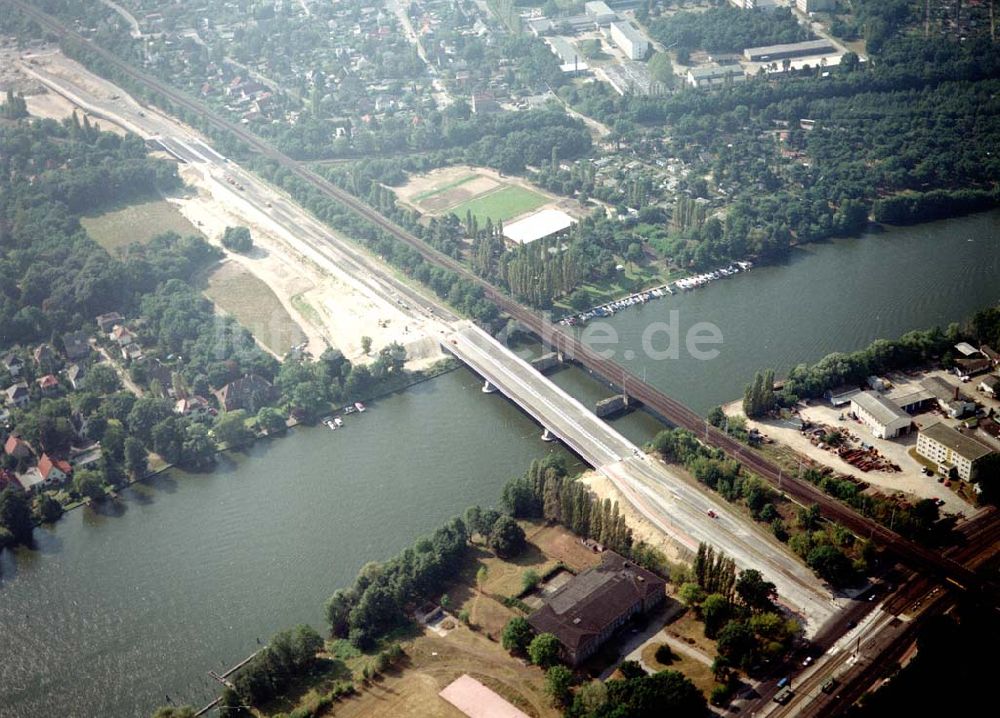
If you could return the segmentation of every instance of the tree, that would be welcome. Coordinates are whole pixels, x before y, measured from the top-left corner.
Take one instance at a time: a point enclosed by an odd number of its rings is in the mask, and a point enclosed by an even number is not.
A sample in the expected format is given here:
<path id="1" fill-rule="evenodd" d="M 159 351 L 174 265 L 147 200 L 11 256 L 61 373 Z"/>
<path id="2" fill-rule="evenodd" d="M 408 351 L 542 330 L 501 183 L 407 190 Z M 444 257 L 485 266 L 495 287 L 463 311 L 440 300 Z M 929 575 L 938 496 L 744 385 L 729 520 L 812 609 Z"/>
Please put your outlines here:
<path id="1" fill-rule="evenodd" d="M 263 407 L 257 412 L 256 420 L 258 428 L 266 432 L 270 435 L 282 433 L 287 430 L 285 418 L 281 412 L 272 407 Z"/>
<path id="2" fill-rule="evenodd" d="M 121 388 L 121 382 L 119 376 L 115 370 L 111 365 L 104 363 L 94 365 L 90 368 L 85 377 L 84 384 L 87 390 L 102 395 L 112 394 Z"/>
<path id="3" fill-rule="evenodd" d="M 30 507 L 25 492 L 9 487 L 0 493 L 0 525 L 8 531 L 16 542 L 27 543 L 31 541 L 34 526 L 32 520 Z"/>
<path id="4" fill-rule="evenodd" d="M 541 580 L 541 576 L 534 569 L 528 569 L 524 571 L 522 578 L 522 590 L 525 592 L 532 590 L 538 585 Z"/>
<path id="5" fill-rule="evenodd" d="M 705 592 L 697 583 L 689 582 L 681 585 L 678 591 L 678 594 L 682 602 L 691 607 L 698 607 L 705 599 Z"/>
<path id="6" fill-rule="evenodd" d="M 129 436 L 126 440 L 124 446 L 124 461 L 125 469 L 129 476 L 134 480 L 141 479 L 148 472 L 148 455 L 147 451 L 140 441 L 134 437 Z"/>
<path id="7" fill-rule="evenodd" d="M 501 643 L 504 648 L 510 652 L 523 653 L 527 651 L 533 636 L 533 631 L 525 618 L 516 615 L 514 618 L 510 619 L 503 629 L 501 636 Z"/>
<path id="8" fill-rule="evenodd" d="M 731 612 L 731 606 L 728 600 L 723 596 L 719 594 L 711 594 L 705 598 L 701 606 L 701 612 L 704 620 L 706 637 L 710 638 L 714 638 L 717 634 L 719 630 L 728 619 Z"/>
<path id="9" fill-rule="evenodd" d="M 522 552 L 526 546 L 526 539 L 524 531 L 514 519 L 507 515 L 502 515 L 492 524 L 487 541 L 487 546 L 501 558 L 510 558 L 516 556 Z"/>
<path id="10" fill-rule="evenodd" d="M 249 252 L 253 246 L 253 242 L 252 237 L 248 228 L 244 226 L 239 226 L 235 227 L 226 227 L 221 240 L 222 245 L 232 251 L 243 253 Z"/>
<path id="11" fill-rule="evenodd" d="M 74 490 L 80 495 L 95 501 L 103 500 L 106 496 L 102 480 L 96 472 L 89 470 L 81 470 L 76 473 L 73 483 Z"/>
<path id="12" fill-rule="evenodd" d="M 757 569 L 746 569 L 739 574 L 735 586 L 735 592 L 744 606 L 755 612 L 768 611 L 772 610 L 774 606 L 774 600 L 777 594 L 775 584 L 764 580 L 762 574 Z"/>
<path id="13" fill-rule="evenodd" d="M 745 622 L 733 620 L 726 624 L 718 634 L 717 646 L 719 654 L 725 658 L 730 664 L 746 668 L 753 664 L 756 642 L 756 638 L 753 632 Z"/>
<path id="14" fill-rule="evenodd" d="M 247 428 L 246 421 L 247 416 L 245 411 L 241 409 L 223 413 L 216 419 L 212 431 L 217 441 L 233 448 L 241 447 L 253 442 L 254 434 Z"/>
<path id="15" fill-rule="evenodd" d="M 477 590 L 481 593 L 486 582 L 488 578 L 488 570 L 487 566 L 483 565 L 478 570 L 476 576 L 476 580 Z"/>
<path id="16" fill-rule="evenodd" d="M 572 683 L 573 677 L 572 671 L 561 665 L 554 665 L 547 670 L 546 675 L 546 691 L 550 696 L 554 704 L 558 706 L 563 706 L 567 704 L 571 695 L 570 687 Z"/>
<path id="17" fill-rule="evenodd" d="M 34 512 L 40 522 L 45 523 L 52 523 L 62 516 L 64 510 L 61 503 L 48 494 L 42 492 L 35 500 Z"/>
<path id="18" fill-rule="evenodd" d="M 543 668 L 548 668 L 558 661 L 560 650 L 560 645 L 558 639 L 552 633 L 542 633 L 534 637 L 528 646 L 527 653 L 532 663 Z"/>
<path id="19" fill-rule="evenodd" d="M 850 560 L 842 551 L 831 545 L 822 545 L 811 550 L 806 557 L 807 564 L 822 577 L 835 587 L 843 587 L 851 584 L 858 578 Z"/>
<path id="20" fill-rule="evenodd" d="M 653 80 L 668 89 L 673 87 L 676 81 L 676 76 L 671 62 L 667 53 L 657 52 L 649 60 L 647 64 Z"/>
<path id="21" fill-rule="evenodd" d="M 173 417 L 172 408 L 165 400 L 147 397 L 137 399 L 128 414 L 127 423 L 131 433 L 148 445 L 152 439 L 153 427 L 165 420 Z"/>
<path id="22" fill-rule="evenodd" d="M 360 341 L 361 345 L 362 352 L 367 355 L 371 353 L 370 352 L 372 347 L 372 341 L 371 337 L 367 336 L 362 336 Z"/>

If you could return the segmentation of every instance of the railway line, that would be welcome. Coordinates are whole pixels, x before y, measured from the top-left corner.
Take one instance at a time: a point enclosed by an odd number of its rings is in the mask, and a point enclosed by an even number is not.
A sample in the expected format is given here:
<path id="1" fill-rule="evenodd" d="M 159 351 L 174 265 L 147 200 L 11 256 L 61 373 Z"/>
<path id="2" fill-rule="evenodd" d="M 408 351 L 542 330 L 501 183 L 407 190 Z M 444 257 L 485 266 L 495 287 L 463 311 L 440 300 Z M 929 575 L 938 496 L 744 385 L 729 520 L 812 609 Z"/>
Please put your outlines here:
<path id="1" fill-rule="evenodd" d="M 723 432 L 710 426 L 693 410 L 632 375 L 621 365 L 598 354 L 572 335 L 515 301 L 450 257 L 434 249 L 415 236 L 385 218 L 362 201 L 273 147 L 235 123 L 224 118 L 194 99 L 135 67 L 63 25 L 60 21 L 40 11 L 22 0 L 0 0 L 24 13 L 44 28 L 66 41 L 79 44 L 135 82 L 155 91 L 178 107 L 197 115 L 214 128 L 230 134 L 264 157 L 276 163 L 293 175 L 345 206 L 389 235 L 413 249 L 426 261 L 449 270 L 483 289 L 485 296 L 500 309 L 563 355 L 565 359 L 578 363 L 593 373 L 614 384 L 672 424 L 696 433 L 708 443 L 720 448 L 801 504 L 818 504 L 825 517 L 840 523 L 858 535 L 875 539 L 907 565 L 941 579 L 949 579 L 958 587 L 981 592 L 986 585 L 975 573 L 954 560 L 929 550 L 856 513 L 807 482 L 791 476 L 784 476 L 779 468 Z"/>

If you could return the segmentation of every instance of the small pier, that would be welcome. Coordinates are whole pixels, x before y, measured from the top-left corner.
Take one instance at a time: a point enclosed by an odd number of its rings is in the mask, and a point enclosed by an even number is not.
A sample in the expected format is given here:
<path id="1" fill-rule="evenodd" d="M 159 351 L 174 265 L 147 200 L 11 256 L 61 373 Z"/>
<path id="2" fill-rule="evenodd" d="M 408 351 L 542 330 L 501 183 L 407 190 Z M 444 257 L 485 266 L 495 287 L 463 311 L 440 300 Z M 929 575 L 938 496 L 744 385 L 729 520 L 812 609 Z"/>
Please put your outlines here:
<path id="1" fill-rule="evenodd" d="M 221 674 L 213 670 L 208 671 L 209 676 L 221 684 L 231 689 L 235 689 L 235 684 L 228 678 L 246 665 L 251 661 L 263 650 L 263 648 L 250 655 Z M 202 716 L 218 706 L 222 697 L 216 697 L 215 699 L 195 713 L 195 716 Z"/>

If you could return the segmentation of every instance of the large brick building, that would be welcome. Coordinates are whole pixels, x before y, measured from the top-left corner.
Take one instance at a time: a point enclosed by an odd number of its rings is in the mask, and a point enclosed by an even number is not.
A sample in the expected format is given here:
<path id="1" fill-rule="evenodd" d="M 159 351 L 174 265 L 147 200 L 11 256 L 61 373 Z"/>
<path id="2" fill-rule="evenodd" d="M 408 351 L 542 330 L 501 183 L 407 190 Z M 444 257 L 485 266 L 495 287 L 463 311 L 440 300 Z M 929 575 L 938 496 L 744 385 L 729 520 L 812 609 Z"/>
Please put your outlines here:
<path id="1" fill-rule="evenodd" d="M 602 555 L 602 563 L 576 576 L 554 592 L 547 602 L 527 619 L 537 633 L 552 633 L 560 641 L 563 660 L 574 666 L 587 659 L 624 624 L 635 615 L 648 612 L 665 601 L 665 581 L 614 552 L 608 551 Z"/>

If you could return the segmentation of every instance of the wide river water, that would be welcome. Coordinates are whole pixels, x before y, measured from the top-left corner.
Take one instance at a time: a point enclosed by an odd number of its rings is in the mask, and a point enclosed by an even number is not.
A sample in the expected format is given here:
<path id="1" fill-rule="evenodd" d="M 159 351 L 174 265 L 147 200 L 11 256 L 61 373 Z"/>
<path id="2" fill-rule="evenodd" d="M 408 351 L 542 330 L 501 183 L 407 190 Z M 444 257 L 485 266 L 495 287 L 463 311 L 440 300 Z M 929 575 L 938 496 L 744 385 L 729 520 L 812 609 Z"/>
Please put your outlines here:
<path id="1" fill-rule="evenodd" d="M 476 378 L 464 368 L 382 400 L 335 435 L 324 428 L 296 428 L 288 437 L 258 444 L 248 454 L 226 455 L 214 473 L 199 475 L 171 472 L 129 489 L 114 508 L 74 511 L 53 527 L 36 530 L 36 550 L 0 553 L 0 718 L 58 716 L 133 718 L 146 715 L 169 694 L 175 701 L 204 704 L 216 690 L 206 671 L 234 664 L 275 631 L 304 621 L 322 629 L 322 602 L 335 588 L 349 583 L 363 562 L 386 558 L 473 503 L 496 504 L 503 482 L 555 447 L 539 442 L 539 428 L 501 397 L 482 395 Z M 901 229 L 797 249 L 787 261 L 620 313 L 608 323 L 619 333 L 618 358 L 632 350 L 631 369 L 699 411 L 738 396 L 757 367 L 773 366 L 779 375 L 801 361 L 813 361 L 830 352 L 855 350 L 876 338 L 960 320 L 979 307 L 1000 300 L 1000 211 L 930 225 Z M 652 360 L 643 355 L 641 336 L 652 321 L 667 321 L 676 308 L 682 335 L 696 321 L 714 322 L 724 337 L 716 360 Z M 602 397 L 604 390 L 581 370 L 565 369 L 552 378 L 586 402 Z M 633 440 L 647 440 L 660 425 L 638 412 L 615 424 Z"/>

